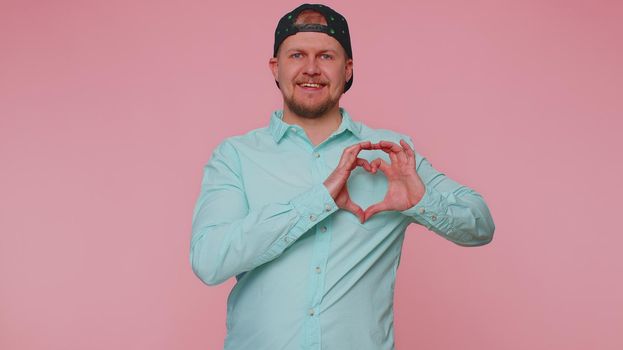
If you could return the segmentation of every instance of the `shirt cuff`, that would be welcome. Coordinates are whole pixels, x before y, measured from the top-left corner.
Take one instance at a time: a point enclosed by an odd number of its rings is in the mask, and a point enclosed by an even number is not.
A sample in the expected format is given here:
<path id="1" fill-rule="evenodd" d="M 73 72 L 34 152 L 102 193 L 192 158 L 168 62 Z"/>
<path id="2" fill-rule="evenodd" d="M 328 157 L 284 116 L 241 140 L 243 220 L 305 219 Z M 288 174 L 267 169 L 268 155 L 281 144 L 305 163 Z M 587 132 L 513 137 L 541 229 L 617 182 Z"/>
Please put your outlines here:
<path id="1" fill-rule="evenodd" d="M 427 186 L 424 195 L 417 204 L 410 208 L 401 212 L 401 213 L 410 217 L 419 223 L 430 229 L 436 228 L 442 231 L 450 232 L 452 225 L 452 218 L 447 215 L 448 205 L 452 200 L 452 198 L 445 198 L 441 193 L 430 186 Z"/>
<path id="2" fill-rule="evenodd" d="M 280 254 L 306 232 L 338 209 L 338 208 L 330 194 L 323 184 L 317 184 L 307 191 L 293 198 L 290 203 L 297 214 L 294 220 L 294 225 L 285 233 L 278 237 L 268 250 L 257 259 L 256 267 L 271 260 Z"/>
<path id="3" fill-rule="evenodd" d="M 291 203 L 296 211 L 301 216 L 299 220 L 289 233 L 292 239 L 296 239 L 334 212 L 339 209 L 325 186 L 321 183 L 314 186 L 308 191 L 301 194 L 293 199 Z"/>

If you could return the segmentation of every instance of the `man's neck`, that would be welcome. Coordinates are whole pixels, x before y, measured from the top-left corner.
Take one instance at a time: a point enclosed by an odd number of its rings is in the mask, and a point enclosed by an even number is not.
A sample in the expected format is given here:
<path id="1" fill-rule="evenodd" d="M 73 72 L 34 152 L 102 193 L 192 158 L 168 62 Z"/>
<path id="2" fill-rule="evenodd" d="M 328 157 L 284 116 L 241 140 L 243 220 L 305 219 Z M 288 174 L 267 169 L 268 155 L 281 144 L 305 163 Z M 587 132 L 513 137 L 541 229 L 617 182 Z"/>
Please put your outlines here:
<path id="1" fill-rule="evenodd" d="M 284 106 L 283 120 L 285 123 L 302 127 L 308 137 L 314 146 L 318 145 L 328 138 L 331 134 L 339 128 L 342 120 L 342 116 L 338 107 L 322 116 L 315 118 L 307 118 L 301 117 L 293 113 Z"/>

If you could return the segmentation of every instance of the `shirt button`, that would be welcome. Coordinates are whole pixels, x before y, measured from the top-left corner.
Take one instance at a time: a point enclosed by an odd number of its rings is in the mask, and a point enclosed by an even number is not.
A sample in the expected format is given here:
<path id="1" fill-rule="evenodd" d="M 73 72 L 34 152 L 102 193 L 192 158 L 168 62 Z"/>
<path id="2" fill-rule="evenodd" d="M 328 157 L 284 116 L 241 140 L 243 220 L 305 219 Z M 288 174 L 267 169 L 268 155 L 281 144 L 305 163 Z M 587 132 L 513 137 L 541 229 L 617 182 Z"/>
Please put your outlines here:
<path id="1" fill-rule="evenodd" d="M 423 207 L 419 209 L 419 213 L 422 214 L 426 213 L 425 212 L 425 207 L 424 209 Z"/>
<path id="2" fill-rule="evenodd" d="M 317 152 L 314 152 L 313 154 L 315 158 L 319 158 L 320 156 L 321 155 Z"/>
<path id="3" fill-rule="evenodd" d="M 293 132 L 296 132 L 297 131 L 296 128 L 293 127 L 289 129 Z"/>
<path id="4" fill-rule="evenodd" d="M 325 206 L 325 210 L 328 212 L 331 211 L 332 207 L 330 204 L 326 204 Z"/>
<path id="5" fill-rule="evenodd" d="M 284 236 L 284 240 L 286 243 L 290 243 L 290 239 L 287 235 L 285 238 Z"/>
<path id="6" fill-rule="evenodd" d="M 310 215 L 309 217 L 310 221 L 315 221 L 316 220 L 316 216 L 314 215 Z"/>
<path id="7" fill-rule="evenodd" d="M 309 309 L 308 312 L 309 316 L 313 316 L 315 314 L 314 309 Z"/>
<path id="8" fill-rule="evenodd" d="M 320 274 L 321 272 L 321 268 L 317 266 L 315 269 L 316 273 Z"/>
<path id="9" fill-rule="evenodd" d="M 324 233 L 325 232 L 327 231 L 327 227 L 326 226 L 322 226 L 320 229 L 320 231 Z"/>
<path id="10" fill-rule="evenodd" d="M 431 217 L 432 221 L 435 221 L 437 219 L 436 215 L 433 214 Z"/>

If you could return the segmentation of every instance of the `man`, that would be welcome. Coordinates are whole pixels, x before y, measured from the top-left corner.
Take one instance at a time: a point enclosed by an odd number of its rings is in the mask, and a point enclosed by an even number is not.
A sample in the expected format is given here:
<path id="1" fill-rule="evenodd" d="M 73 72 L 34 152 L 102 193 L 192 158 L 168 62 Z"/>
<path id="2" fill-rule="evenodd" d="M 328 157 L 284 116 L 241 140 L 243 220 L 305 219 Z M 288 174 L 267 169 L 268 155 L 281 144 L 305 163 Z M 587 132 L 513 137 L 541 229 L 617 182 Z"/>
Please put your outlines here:
<path id="1" fill-rule="evenodd" d="M 490 243 L 495 227 L 485 203 L 479 194 L 436 171 L 426 159 L 413 151 L 411 138 L 388 130 L 373 129 L 352 120 L 346 111 L 339 107 L 339 98 L 353 83 L 353 60 L 347 23 L 344 17 L 326 6 L 305 4 L 285 15 L 275 30 L 274 56 L 268 63 L 284 99 L 283 110 L 273 111 L 269 126 L 228 138 L 218 145 L 205 168 L 201 191 L 194 213 L 190 257 L 193 271 L 207 285 L 216 285 L 235 275 L 237 282 L 228 299 L 225 350 L 274 350 L 283 349 L 378 350 L 393 349 L 393 299 L 394 285 L 405 229 L 411 223 L 418 223 L 459 245 L 476 246 Z"/>

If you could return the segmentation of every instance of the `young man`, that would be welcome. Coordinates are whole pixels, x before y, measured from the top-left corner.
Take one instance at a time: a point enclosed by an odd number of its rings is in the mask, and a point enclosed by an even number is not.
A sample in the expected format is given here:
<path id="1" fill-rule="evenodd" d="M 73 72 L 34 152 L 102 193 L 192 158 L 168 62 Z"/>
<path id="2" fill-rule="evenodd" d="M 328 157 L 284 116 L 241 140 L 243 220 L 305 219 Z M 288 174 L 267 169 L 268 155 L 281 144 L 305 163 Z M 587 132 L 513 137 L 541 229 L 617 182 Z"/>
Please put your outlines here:
<path id="1" fill-rule="evenodd" d="M 494 224 L 485 203 L 479 194 L 436 171 L 425 158 L 414 152 L 410 137 L 389 130 L 373 129 L 352 120 L 346 111 L 339 107 L 339 98 L 353 83 L 353 60 L 347 23 L 344 17 L 326 6 L 305 4 L 285 15 L 280 21 L 275 32 L 274 56 L 268 63 L 284 99 L 283 110 L 273 111 L 269 126 L 228 138 L 218 145 L 205 168 L 200 195 L 194 212 L 190 259 L 194 273 L 207 285 L 216 285 L 235 275 L 237 282 L 228 299 L 226 350 L 325 349 L 385 350 L 394 348 L 393 325 L 393 291 L 405 229 L 411 223 L 418 223 L 459 245 L 477 246 L 489 243 L 493 236 Z"/>

